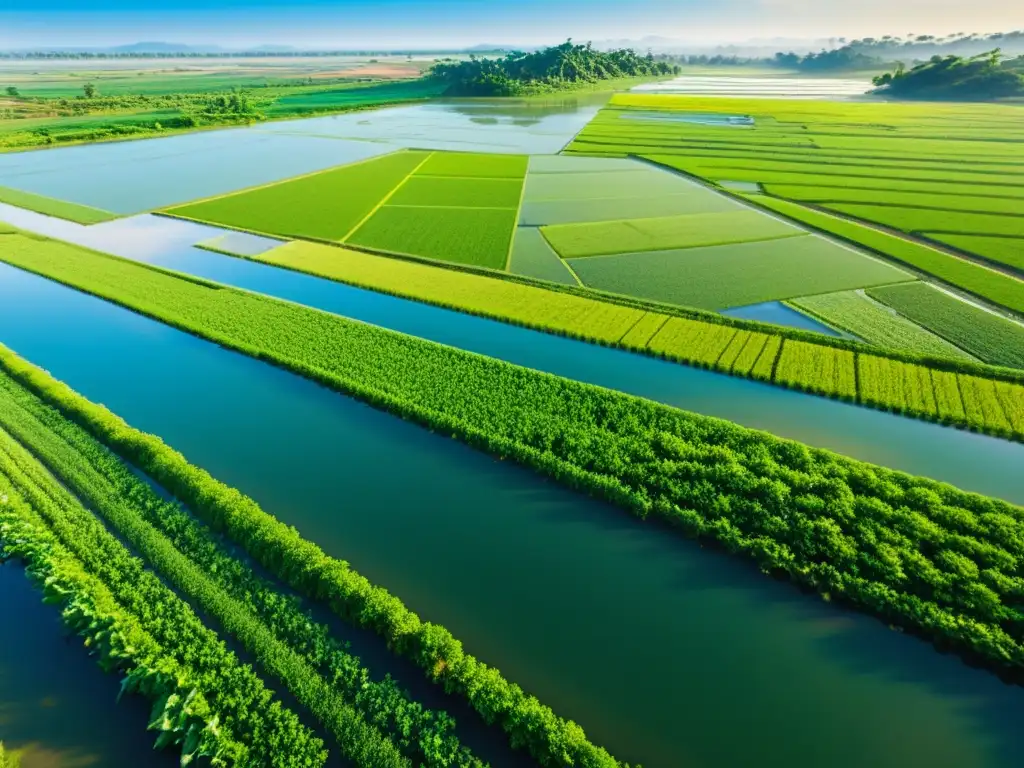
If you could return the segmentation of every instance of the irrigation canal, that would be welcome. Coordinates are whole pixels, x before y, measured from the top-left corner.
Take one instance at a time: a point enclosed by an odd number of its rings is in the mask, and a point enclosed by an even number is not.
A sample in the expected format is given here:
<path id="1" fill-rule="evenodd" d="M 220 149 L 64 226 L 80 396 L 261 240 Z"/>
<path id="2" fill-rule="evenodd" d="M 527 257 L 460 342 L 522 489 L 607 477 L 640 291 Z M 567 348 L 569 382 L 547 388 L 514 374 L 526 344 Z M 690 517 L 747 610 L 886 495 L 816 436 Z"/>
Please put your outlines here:
<path id="1" fill-rule="evenodd" d="M 1024 746 L 1024 693 L 923 643 L 772 581 L 748 564 L 713 552 L 468 447 L 343 397 L 309 381 L 41 278 L 0 265 L 0 340 L 135 426 L 158 435 L 219 478 L 398 595 L 417 612 L 450 628 L 481 659 L 494 664 L 619 757 L 648 766 L 929 766 L 960 768 L 1015 765 Z M 835 406 L 773 389 L 414 306 L 281 272 L 239 271 L 255 279 L 306 287 L 308 301 L 349 301 L 349 312 L 418 323 L 422 334 L 441 333 L 539 362 L 563 360 L 580 349 L 575 374 L 626 382 L 723 405 L 741 397 L 788 424 L 805 408 Z M 984 461 L 1005 463 L 984 476 L 994 484 L 1019 455 L 1019 446 L 1001 442 L 956 443 L 961 464 L 980 461 L 974 451 L 993 450 Z M 913 431 L 931 426 L 878 414 L 892 430 L 874 432 L 874 439 L 914 445 Z M 824 437 L 847 427 L 825 410 L 808 421 Z M 916 432 L 920 457 L 934 456 L 935 431 Z M 852 428 L 877 416 L 856 409 L 847 417 Z M 244 262 L 204 258 L 206 264 L 236 270 Z M 956 440 L 979 439 L 949 430 Z"/>
<path id="2" fill-rule="evenodd" d="M 873 463 L 948 482 L 959 487 L 1024 504 L 1024 445 L 740 378 L 501 323 L 196 248 L 192 245 L 225 233 L 222 229 L 166 218 L 145 215 L 87 228 L 0 204 L 0 218 L 16 226 L 109 252 L 325 310 L 341 315 L 533 368 L 645 397 L 690 411 L 721 418 Z"/>

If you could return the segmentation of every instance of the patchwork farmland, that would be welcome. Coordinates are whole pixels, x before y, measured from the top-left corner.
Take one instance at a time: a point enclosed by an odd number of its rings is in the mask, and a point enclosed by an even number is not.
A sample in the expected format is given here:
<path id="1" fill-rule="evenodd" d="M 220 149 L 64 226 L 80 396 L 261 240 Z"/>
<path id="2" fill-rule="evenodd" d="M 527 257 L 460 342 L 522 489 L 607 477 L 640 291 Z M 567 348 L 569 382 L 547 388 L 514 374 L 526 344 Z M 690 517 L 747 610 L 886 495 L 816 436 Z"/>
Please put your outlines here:
<path id="1" fill-rule="evenodd" d="M 96 658 L 46 686 L 62 692 L 101 667 L 123 677 L 123 703 L 187 764 L 212 759 L 225 766 L 576 767 L 779 764 L 878 765 L 992 765 L 993 743 L 1018 753 L 1024 641 L 1020 612 L 1024 531 L 1024 293 L 1014 248 L 1024 157 L 1007 108 L 724 98 L 634 93 L 582 103 L 469 99 L 141 142 L 0 156 L 0 557 L 0 608 L 53 619 L 31 590 L 38 586 Z M 28 707 L 42 684 L 29 685 L 24 703 L 0 702 L 4 739 L 33 758 L 25 724 L 4 714 Z M 0 676 L 31 652 L 10 650 L 29 625 L 0 639 Z M 774 739 L 779 722 L 801 723 L 801 739 Z M 86 184 L 101 167 L 124 186 Z"/>

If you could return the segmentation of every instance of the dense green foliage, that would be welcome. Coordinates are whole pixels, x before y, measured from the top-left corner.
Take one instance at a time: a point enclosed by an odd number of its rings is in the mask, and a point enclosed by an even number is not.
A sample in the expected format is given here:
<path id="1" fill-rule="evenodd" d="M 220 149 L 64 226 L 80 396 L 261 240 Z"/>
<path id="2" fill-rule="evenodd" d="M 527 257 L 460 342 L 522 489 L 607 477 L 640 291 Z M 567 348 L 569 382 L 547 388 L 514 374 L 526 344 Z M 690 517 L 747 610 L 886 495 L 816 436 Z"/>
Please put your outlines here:
<path id="1" fill-rule="evenodd" d="M 0 186 L 0 202 L 34 211 L 46 215 L 64 219 L 87 225 L 117 219 L 117 214 L 77 204 Z"/>
<path id="2" fill-rule="evenodd" d="M 619 765 L 608 753 L 588 742 L 581 728 L 573 722 L 561 720 L 549 709 L 463 650 L 461 643 L 442 627 L 422 622 L 396 598 L 349 568 L 348 564 L 329 557 L 314 544 L 302 539 L 295 530 L 264 512 L 255 502 L 212 478 L 153 436 L 134 430 L 104 408 L 92 403 L 0 346 L 0 366 L 9 375 L 84 428 L 115 452 L 168 489 L 216 532 L 223 533 L 245 549 L 252 558 L 299 593 L 326 604 L 342 618 L 382 635 L 392 650 L 412 660 L 434 681 L 447 691 L 465 697 L 488 723 L 497 723 L 508 732 L 512 745 L 524 748 L 544 766 L 561 766 L 614 768 Z M 343 321 L 349 328 L 383 332 L 393 339 L 404 337 L 361 324 Z M 325 350 L 329 357 L 338 350 Z"/>
<path id="3" fill-rule="evenodd" d="M 1024 326 L 995 314 L 973 306 L 921 282 L 902 286 L 894 286 L 872 289 L 869 294 L 913 321 L 956 344 L 985 362 L 1009 367 L 1024 368 Z"/>
<path id="4" fill-rule="evenodd" d="M 153 717 L 158 729 L 166 732 L 157 745 L 182 743 L 186 754 L 199 749 L 233 763 L 240 761 L 269 766 L 321 766 L 325 760 L 322 745 L 291 711 L 284 709 L 248 666 L 243 666 L 214 633 L 206 628 L 194 612 L 121 544 L 101 523 L 5 431 L 0 429 L 0 478 L 13 501 L 0 508 L 0 535 L 6 554 L 26 561 L 36 582 L 49 583 L 49 571 L 66 571 L 79 586 L 47 587 L 46 597 L 65 606 L 65 621 L 92 641 L 104 665 L 129 672 L 127 685 L 158 701 Z M 3 408 L 4 420 L 18 417 L 14 409 Z M 80 584 L 87 578 L 97 589 Z M 117 601 L 103 611 L 99 606 Z M 141 633 L 143 645 L 134 645 Z"/>
<path id="5" fill-rule="evenodd" d="M 453 724 L 444 714 L 437 715 L 408 700 L 391 680 L 371 681 L 368 671 L 333 638 L 326 627 L 313 621 L 294 599 L 289 600 L 242 561 L 224 550 L 215 536 L 175 503 L 164 501 L 155 491 L 78 426 L 2 376 L 0 424 L 97 513 L 181 594 L 201 606 L 205 615 L 217 619 L 269 671 L 277 676 L 337 739 L 342 753 L 356 764 L 375 767 L 407 765 L 395 746 L 423 766 L 479 765 L 450 732 Z"/>
<path id="6" fill-rule="evenodd" d="M 753 558 L 761 567 L 921 633 L 936 642 L 1015 675 L 1024 669 L 1023 511 L 1011 505 L 739 427 L 580 382 L 563 379 L 331 315 L 222 288 L 217 291 L 143 266 L 77 252 L 77 258 L 58 266 L 59 257 L 32 259 L 34 267 L 232 348 L 270 360 L 380 408 L 534 468 L 566 484 L 614 502 L 642 517 L 655 516 L 693 536 L 714 540 L 729 551 Z M 65 410 L 196 509 L 215 529 L 226 531 L 256 559 L 304 593 L 328 600 L 335 609 L 386 635 L 392 647 L 415 659 L 448 689 L 464 694 L 490 719 L 498 720 L 544 764 L 587 765 L 604 762 L 579 732 L 464 655 L 449 634 L 417 622 L 404 608 L 383 598 L 345 569 L 243 498 L 218 485 L 153 439 L 134 433 L 98 407 L 76 402 L 70 393 L 50 383 L 35 388 Z M 838 386 L 848 387 L 852 356 L 837 350 L 830 371 Z M 806 344 L 778 356 L 804 384 Z M 734 333 L 699 338 L 700 347 L 731 349 Z M 45 381 L 41 372 L 21 369 L 19 380 Z M 1019 393 L 983 384 L 1019 404 Z"/>
<path id="7" fill-rule="evenodd" d="M 588 84 L 627 77 L 668 75 L 679 71 L 679 67 L 655 60 L 651 55 L 644 57 L 629 48 L 607 52 L 595 50 L 589 43 L 585 45 L 573 44 L 570 40 L 560 45 L 529 53 L 514 51 L 499 59 L 471 57 L 467 60 L 443 60 L 434 65 L 430 71 L 430 76 L 445 84 L 447 96 L 509 96 L 568 89 L 580 84 Z"/>
<path id="8" fill-rule="evenodd" d="M 952 54 L 945 56 L 935 55 L 929 61 L 907 69 L 901 63 L 893 73 L 886 73 L 874 78 L 873 82 L 884 95 L 902 98 L 966 101 L 999 99 L 1024 95 L 1024 77 L 1010 68 L 1001 66 L 1001 58 L 999 49 L 966 58 Z"/>
<path id="9" fill-rule="evenodd" d="M 787 302 L 802 311 L 815 317 L 836 328 L 847 331 L 870 343 L 885 347 L 908 350 L 915 353 L 964 359 L 975 359 L 959 348 L 865 296 L 862 292 L 849 291 L 797 298 Z"/>

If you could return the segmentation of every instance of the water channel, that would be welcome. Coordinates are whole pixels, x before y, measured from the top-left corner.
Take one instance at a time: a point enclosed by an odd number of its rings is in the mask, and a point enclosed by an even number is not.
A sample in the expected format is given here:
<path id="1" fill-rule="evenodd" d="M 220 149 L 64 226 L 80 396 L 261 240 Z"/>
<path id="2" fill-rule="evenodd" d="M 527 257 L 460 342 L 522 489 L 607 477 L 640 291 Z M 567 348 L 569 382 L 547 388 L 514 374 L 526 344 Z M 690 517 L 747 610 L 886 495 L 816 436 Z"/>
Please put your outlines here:
<path id="1" fill-rule="evenodd" d="M 768 579 L 742 562 L 714 553 L 515 467 L 338 395 L 303 379 L 5 265 L 0 268 L 0 341 L 143 429 L 157 434 L 213 474 L 257 499 L 264 507 L 399 596 L 422 616 L 446 625 L 475 653 L 583 727 L 620 758 L 652 766 L 892 766 L 912 764 L 955 767 L 1015 765 L 1023 745 L 1024 693 L 871 619 L 841 610 Z"/>

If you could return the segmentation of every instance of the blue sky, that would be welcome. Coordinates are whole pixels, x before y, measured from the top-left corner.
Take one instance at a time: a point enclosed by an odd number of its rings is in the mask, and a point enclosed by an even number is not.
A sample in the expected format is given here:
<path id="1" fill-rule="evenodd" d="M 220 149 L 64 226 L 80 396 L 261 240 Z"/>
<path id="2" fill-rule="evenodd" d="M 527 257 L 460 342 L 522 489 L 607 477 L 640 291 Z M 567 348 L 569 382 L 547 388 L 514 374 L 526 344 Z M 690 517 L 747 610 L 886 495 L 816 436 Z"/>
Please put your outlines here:
<path id="1" fill-rule="evenodd" d="M 355 0 L 63 0 L 0 0 L 0 47 L 11 48 L 38 45 L 106 45 L 147 40 L 234 45 L 277 43 L 316 47 L 459 46 L 481 43 L 547 43 L 571 37 L 578 39 L 637 38 L 649 35 L 715 42 L 777 37 L 814 37 L 1007 30 L 1024 26 L 1024 14 L 1016 10 L 1019 0 L 992 0 L 971 4 L 958 0 L 681 0 Z"/>

